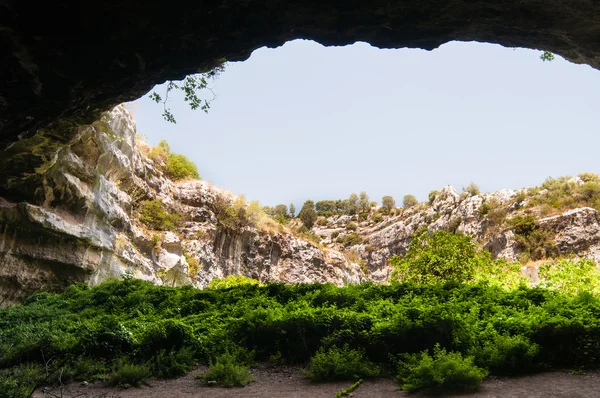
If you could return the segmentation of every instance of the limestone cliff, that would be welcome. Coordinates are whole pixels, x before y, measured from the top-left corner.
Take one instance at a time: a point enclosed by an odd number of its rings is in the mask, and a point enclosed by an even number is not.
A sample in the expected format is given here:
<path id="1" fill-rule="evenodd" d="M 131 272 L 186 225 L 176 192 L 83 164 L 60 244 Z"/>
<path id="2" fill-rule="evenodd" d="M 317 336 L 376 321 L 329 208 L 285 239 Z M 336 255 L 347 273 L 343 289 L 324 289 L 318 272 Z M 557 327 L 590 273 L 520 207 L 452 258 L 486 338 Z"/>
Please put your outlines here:
<path id="1" fill-rule="evenodd" d="M 0 163 L 0 304 L 15 302 L 40 289 L 56 291 L 76 282 L 98 283 L 109 278 L 127 274 L 159 284 L 206 286 L 212 279 L 232 275 L 245 275 L 261 281 L 355 283 L 367 280 L 388 281 L 391 271 L 387 261 L 392 255 L 405 255 L 412 236 L 418 229 L 445 230 L 471 235 L 477 243 L 497 258 L 524 262 L 565 255 L 600 260 L 600 217 L 595 209 L 585 206 L 588 195 L 597 199 L 600 180 L 590 183 L 579 178 L 561 181 L 560 193 L 573 196 L 564 204 L 572 206 L 565 212 L 540 207 L 551 193 L 546 189 L 505 190 L 483 194 L 459 193 L 449 186 L 431 195 L 430 202 L 384 214 L 375 209 L 360 215 L 336 215 L 319 219 L 312 231 L 323 239 L 318 245 L 294 234 L 299 221 L 283 226 L 269 218 L 248 222 L 230 222 L 223 218 L 224 210 L 230 211 L 236 200 L 231 194 L 200 180 L 171 181 L 164 173 L 165 163 L 151 154 L 153 149 L 136 137 L 135 123 L 123 104 L 119 105 L 92 125 L 81 126 L 65 123 L 22 140 L 8 150 Z M 158 200 L 167 212 L 180 215 L 178 224 L 168 231 L 155 228 L 142 221 L 141 203 Z"/>
<path id="2" fill-rule="evenodd" d="M 5 197 L 0 197 L 0 301 L 8 302 L 17 301 L 39 289 L 59 290 L 74 282 L 98 283 L 112 277 L 120 277 L 125 273 L 160 284 L 205 286 L 211 279 L 236 274 L 245 275 L 264 281 L 303 282 L 331 282 L 339 285 L 363 280 L 359 265 L 350 265 L 339 252 L 321 249 L 314 244 L 296 237 L 284 228 L 268 231 L 252 225 L 225 227 L 219 224 L 214 208 L 217 201 L 232 202 L 233 196 L 202 181 L 173 182 L 163 174 L 161 167 L 144 154 L 149 149 L 137 141 L 134 121 L 123 105 L 119 105 L 92 126 L 77 127 L 77 133 L 73 139 L 55 147 L 52 155 L 40 160 L 36 155 L 37 148 L 51 132 L 41 132 L 35 137 L 20 142 L 21 147 L 14 150 L 1 166 L 19 177 L 4 185 Z M 147 199 L 160 199 L 169 211 L 184 215 L 179 227 L 173 231 L 152 231 L 140 222 L 136 207 L 139 202 Z"/>

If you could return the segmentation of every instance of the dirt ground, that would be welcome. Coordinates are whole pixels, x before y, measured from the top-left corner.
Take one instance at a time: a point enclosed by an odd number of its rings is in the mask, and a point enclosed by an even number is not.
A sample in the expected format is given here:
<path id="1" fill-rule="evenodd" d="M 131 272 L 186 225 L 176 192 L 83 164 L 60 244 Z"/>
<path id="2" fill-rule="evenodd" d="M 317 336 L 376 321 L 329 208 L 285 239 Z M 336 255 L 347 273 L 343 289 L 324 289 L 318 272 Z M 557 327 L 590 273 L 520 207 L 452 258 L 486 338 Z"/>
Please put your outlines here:
<path id="1" fill-rule="evenodd" d="M 300 369 L 293 367 L 270 367 L 261 365 L 251 370 L 255 380 L 247 387 L 230 389 L 204 386 L 194 377 L 203 367 L 181 378 L 173 380 L 153 380 L 146 387 L 125 389 L 107 388 L 100 384 L 91 384 L 86 386 L 75 384 L 65 386 L 62 390 L 58 388 L 41 390 L 34 394 L 34 398 L 137 398 L 160 397 L 189 398 L 209 398 L 242 397 L 246 398 L 265 397 L 308 398 L 334 398 L 337 392 L 351 386 L 350 382 L 312 383 L 304 377 Z M 600 372 L 589 372 L 578 376 L 567 371 L 555 371 L 518 378 L 493 378 L 486 381 L 479 392 L 467 394 L 443 394 L 436 397 L 503 398 L 589 398 L 600 397 Z M 428 397 L 422 394 L 409 394 L 398 390 L 396 383 L 390 379 L 365 380 L 351 395 L 353 398 L 414 397 Z"/>

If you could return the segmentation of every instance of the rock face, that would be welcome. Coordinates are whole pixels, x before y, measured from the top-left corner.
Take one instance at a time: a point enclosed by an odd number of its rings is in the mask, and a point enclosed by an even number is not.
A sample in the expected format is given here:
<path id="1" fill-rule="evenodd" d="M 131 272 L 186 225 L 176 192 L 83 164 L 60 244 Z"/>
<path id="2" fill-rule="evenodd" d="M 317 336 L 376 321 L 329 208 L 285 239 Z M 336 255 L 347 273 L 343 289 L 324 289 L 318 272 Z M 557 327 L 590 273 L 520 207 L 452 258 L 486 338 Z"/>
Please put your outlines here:
<path id="1" fill-rule="evenodd" d="M 55 149 L 55 153 L 43 159 L 35 154 L 42 139 L 38 136 L 20 142 L 21 147 L 2 165 L 19 176 L 18 183 L 5 185 L 6 198 L 0 197 L 0 301 L 9 302 L 16 301 L 38 289 L 59 290 L 74 282 L 98 283 L 111 277 L 120 277 L 127 271 L 137 278 L 147 279 L 160 284 L 205 286 L 212 278 L 233 275 L 246 275 L 263 281 L 344 283 L 362 281 L 364 277 L 357 264 L 349 264 L 340 253 L 321 249 L 282 230 L 266 232 L 255 227 L 227 228 L 220 226 L 213 210 L 217 199 L 231 200 L 230 195 L 200 181 L 175 183 L 165 177 L 159 167 L 146 157 L 136 143 L 135 123 L 122 104 L 115 108 L 99 122 L 90 126 L 78 127 L 73 139 Z M 145 199 L 159 199 L 172 211 L 187 215 L 182 227 L 173 232 L 150 231 L 139 222 L 135 204 Z M 29 164 L 33 160 L 40 164 L 32 170 Z M 15 172 L 26 163 L 21 174 Z"/>
<path id="2" fill-rule="evenodd" d="M 384 216 L 372 211 L 364 218 L 357 215 L 341 215 L 319 220 L 312 231 L 323 238 L 318 246 L 293 234 L 290 229 L 268 219 L 230 223 L 223 218 L 223 209 L 233 209 L 234 196 L 197 179 L 175 183 L 165 176 L 161 159 L 154 156 L 150 147 L 136 139 L 135 124 L 124 105 L 119 105 L 92 125 L 66 125 L 54 130 L 42 130 L 32 137 L 21 140 L 0 159 L 0 174 L 13 176 L 0 183 L 0 303 L 15 302 L 39 289 L 59 290 L 75 282 L 97 283 L 126 274 L 160 284 L 206 286 L 212 279 L 241 274 L 262 281 L 279 281 L 292 283 L 328 282 L 340 285 L 368 280 L 386 282 L 391 274 L 388 258 L 406 253 L 414 233 L 423 228 L 468 234 L 494 257 L 516 262 L 524 250 L 509 221 L 514 217 L 533 216 L 543 238 L 550 241 L 557 254 L 600 260 L 600 215 L 590 207 L 576 208 L 552 217 L 540 217 L 527 202 L 535 198 L 525 191 L 505 190 L 484 194 L 459 193 L 449 185 L 430 197 L 430 202 L 399 210 L 393 216 Z M 141 222 L 141 203 L 159 200 L 167 211 L 182 215 L 183 220 L 174 231 L 156 231 Z M 583 186 L 583 180 L 574 179 L 567 183 Z M 542 189 L 535 195 L 546 195 Z"/>
<path id="3" fill-rule="evenodd" d="M 102 111 L 145 94 L 156 84 L 169 79 L 180 79 L 202 67 L 209 67 L 222 58 L 232 61 L 246 60 L 254 49 L 264 46 L 276 47 L 292 39 L 313 39 L 325 45 L 344 45 L 363 40 L 381 48 L 409 47 L 431 49 L 451 40 L 492 42 L 511 47 L 523 47 L 549 50 L 577 63 L 586 63 L 597 69 L 600 65 L 600 42 L 597 38 L 600 4 L 593 0 L 521 0 L 495 1 L 439 0 L 330 2 L 309 0 L 271 2 L 247 1 L 165 3 L 157 0 L 116 2 L 61 0 L 33 4 L 22 0 L 5 0 L 0 5 L 0 74 L 0 148 L 4 148 L 24 133 L 33 132 L 61 118 L 88 124 Z"/>
<path id="4" fill-rule="evenodd" d="M 503 190 L 492 193 L 472 195 L 465 193 L 459 194 L 451 185 L 442 189 L 429 204 L 422 204 L 403 210 L 400 215 L 390 217 L 378 223 L 368 222 L 359 223 L 356 232 L 362 239 L 361 243 L 344 249 L 358 253 L 365 265 L 370 281 L 388 281 L 392 270 L 387 260 L 394 255 L 404 256 L 408 250 L 413 234 L 421 228 L 426 228 L 431 231 L 443 230 L 470 235 L 478 245 L 490 252 L 493 258 L 503 258 L 510 262 L 516 262 L 523 251 L 513 231 L 505 222 L 500 226 L 494 219 L 493 211 L 489 213 L 484 212 L 484 204 L 492 204 L 502 212 L 502 219 L 509 219 L 518 215 L 526 214 L 525 201 L 520 202 L 516 199 L 520 194 L 524 194 L 526 190 Z M 562 214 L 537 220 L 539 227 L 548 231 L 559 254 L 592 259 L 600 262 L 600 217 L 595 209 L 587 207 L 567 211 Z M 326 245 L 332 248 L 340 248 L 333 236 L 344 236 L 348 234 L 346 227 L 348 223 L 357 221 L 357 217 L 342 216 L 329 219 L 326 227 L 316 227 L 315 232 L 323 237 Z"/>

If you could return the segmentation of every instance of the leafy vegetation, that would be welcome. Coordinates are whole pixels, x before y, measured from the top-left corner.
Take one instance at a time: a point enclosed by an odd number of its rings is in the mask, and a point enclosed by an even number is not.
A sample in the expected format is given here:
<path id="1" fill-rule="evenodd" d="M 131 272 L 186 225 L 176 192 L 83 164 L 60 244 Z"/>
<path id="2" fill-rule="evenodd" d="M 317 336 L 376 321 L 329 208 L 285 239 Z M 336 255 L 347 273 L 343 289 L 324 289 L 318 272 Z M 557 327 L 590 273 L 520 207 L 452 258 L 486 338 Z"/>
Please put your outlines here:
<path id="1" fill-rule="evenodd" d="M 165 91 L 162 96 L 154 90 L 149 96 L 150 99 L 163 106 L 163 111 L 162 115 L 165 120 L 172 123 L 176 123 L 176 120 L 167 104 L 172 91 L 177 90 L 181 91 L 184 95 L 183 100 L 189 105 L 192 110 L 200 109 L 207 113 L 210 108 L 210 104 L 215 97 L 214 93 L 208 86 L 210 81 L 217 78 L 225 69 L 225 59 L 221 59 L 212 67 L 208 69 L 199 69 L 196 74 L 189 75 L 180 81 L 168 81 L 166 85 Z M 203 98 L 200 93 L 210 91 L 212 95 L 211 99 Z"/>
<path id="2" fill-rule="evenodd" d="M 564 264 L 546 269 L 542 285 L 553 279 L 552 288 L 529 288 L 521 284 L 509 289 L 475 275 L 476 282 L 464 284 L 455 281 L 428 283 L 365 284 L 340 288 L 330 285 L 241 284 L 201 290 L 188 287 L 172 288 L 132 279 L 106 282 L 96 287 L 73 285 L 62 294 L 39 293 L 29 298 L 24 305 L 0 310 L 0 391 L 2 396 L 24 397 L 34 387 L 61 373 L 65 382 L 74 378 L 106 379 L 118 384 L 140 384 L 148 377 L 173 377 L 190 370 L 196 362 L 211 364 L 215 373 L 205 380 L 227 379 L 232 373 L 235 380 L 243 380 L 241 371 L 231 365 L 248 366 L 250 356 L 262 361 L 276 357 L 287 363 L 308 363 L 316 377 L 367 376 L 364 364 L 401 374 L 401 383 L 407 389 L 438 387 L 445 388 L 474 388 L 487 371 L 493 374 L 519 374 L 552 368 L 584 368 L 600 366 L 600 323 L 598 315 L 600 298 L 586 291 L 587 272 L 598 272 L 588 263 L 582 263 L 580 277 L 567 280 Z M 227 359 L 227 352 L 237 360 Z M 339 366 L 331 368 L 333 359 Z"/>
<path id="3" fill-rule="evenodd" d="M 429 282 L 452 281 L 464 282 L 472 280 L 476 270 L 485 260 L 489 255 L 477 251 L 470 237 L 457 235 L 444 231 L 430 232 L 423 228 L 415 234 L 410 244 L 406 256 L 402 258 L 395 256 L 390 259 L 390 264 L 395 268 L 394 277 L 401 280 L 423 283 Z"/>
<path id="4" fill-rule="evenodd" d="M 523 216 L 517 215 L 508 221 L 515 234 L 515 239 L 521 251 L 521 256 L 520 260 L 525 263 L 530 260 L 538 260 L 544 258 L 555 256 L 558 252 L 553 241 L 553 235 L 552 231 L 540 227 L 536 218 L 530 215 Z"/>
<path id="5" fill-rule="evenodd" d="M 148 227 L 154 230 L 174 230 L 179 224 L 181 220 L 181 215 L 175 211 L 171 213 L 167 212 L 161 200 L 146 200 L 140 202 L 138 209 L 140 221 Z M 160 238 L 156 239 L 157 243 Z M 154 243 L 154 236 L 153 241 Z"/>
<path id="6" fill-rule="evenodd" d="M 543 211 L 543 215 L 549 215 L 578 207 L 591 207 L 600 210 L 600 178 L 597 174 L 591 173 L 583 173 L 578 176 L 582 183 L 571 177 L 567 176 L 556 178 L 549 178 L 539 187 L 530 188 L 527 193 L 529 197 L 527 207 L 540 207 Z"/>
<path id="7" fill-rule="evenodd" d="M 480 191 L 479 186 L 472 182 L 470 184 L 465 187 L 463 187 L 463 191 L 471 195 L 472 196 L 481 194 L 480 193 Z"/>
<path id="8" fill-rule="evenodd" d="M 374 377 L 379 375 L 379 370 L 377 366 L 371 363 L 365 356 L 364 351 L 360 350 L 352 349 L 346 344 L 341 348 L 333 347 L 326 350 L 322 348 L 311 358 L 308 370 L 306 372 L 307 376 L 316 381 L 339 380 L 355 380 L 370 377 Z"/>
<path id="9" fill-rule="evenodd" d="M 405 208 L 409 208 L 414 206 L 418 204 L 418 201 L 414 195 L 405 195 L 403 198 L 403 207 Z"/>
<path id="10" fill-rule="evenodd" d="M 175 181 L 190 178 L 199 179 L 200 177 L 196 165 L 184 155 L 173 153 L 170 151 L 170 147 L 166 140 L 161 140 L 157 146 L 152 148 L 148 154 L 149 158 L 160 165 L 167 176 Z"/>
<path id="11" fill-rule="evenodd" d="M 487 375 L 487 371 L 474 365 L 474 357 L 464 357 L 458 352 L 447 352 L 437 344 L 433 348 L 433 356 L 426 351 L 416 354 L 405 355 L 399 366 L 398 379 L 403 390 L 413 392 L 424 390 L 463 391 L 473 391 L 478 389 L 480 384 Z"/>
<path id="12" fill-rule="evenodd" d="M 309 229 L 313 226 L 317 219 L 318 215 L 315 209 L 315 203 L 311 200 L 307 200 L 303 205 L 298 216 L 303 223 L 305 227 Z"/>
<path id="13" fill-rule="evenodd" d="M 212 382 L 224 387 L 242 387 L 248 384 L 253 380 L 248 367 L 239 363 L 239 358 L 228 352 L 226 352 L 217 357 L 214 363 L 211 361 L 209 370 L 200 376 L 201 381 L 205 384 L 208 384 Z"/>

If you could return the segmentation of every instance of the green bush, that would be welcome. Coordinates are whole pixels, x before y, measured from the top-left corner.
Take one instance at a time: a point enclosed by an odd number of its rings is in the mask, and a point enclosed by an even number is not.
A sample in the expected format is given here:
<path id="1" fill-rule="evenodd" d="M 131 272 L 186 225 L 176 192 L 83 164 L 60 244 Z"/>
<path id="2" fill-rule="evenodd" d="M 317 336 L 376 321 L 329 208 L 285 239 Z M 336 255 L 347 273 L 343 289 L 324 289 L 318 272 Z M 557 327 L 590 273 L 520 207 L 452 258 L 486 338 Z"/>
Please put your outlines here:
<path id="1" fill-rule="evenodd" d="M 403 360 L 399 363 L 398 380 L 402 389 L 409 392 L 415 392 L 425 390 L 458 391 L 476 391 L 487 374 L 487 370 L 477 367 L 473 362 L 473 357 L 463 357 L 459 352 L 447 352 L 438 345 L 433 348 L 433 357 L 424 351 L 419 354 L 406 355 Z"/>
<path id="2" fill-rule="evenodd" d="M 209 370 L 200 376 L 201 381 L 205 384 L 212 382 L 224 387 L 242 387 L 252 382 L 253 378 L 250 373 L 247 366 L 240 365 L 238 358 L 234 355 L 229 353 L 225 353 L 216 358 L 215 362 L 210 364 Z"/>
<path id="3" fill-rule="evenodd" d="M 365 357 L 364 351 L 352 349 L 347 345 L 345 345 L 341 348 L 333 347 L 327 350 L 320 348 L 311 359 L 306 375 L 315 381 L 342 380 L 355 380 L 368 377 L 374 377 L 379 375 L 379 368 L 368 360 Z"/>
<path id="4" fill-rule="evenodd" d="M 114 367 L 108 381 L 110 385 L 124 387 L 132 386 L 135 387 L 140 387 L 141 385 L 146 383 L 151 374 L 149 367 L 146 365 L 140 365 L 118 362 Z"/>
<path id="5" fill-rule="evenodd" d="M 421 229 L 413 237 L 406 256 L 402 258 L 395 256 L 390 259 L 390 264 L 394 268 L 393 277 L 401 280 L 421 283 L 447 281 L 467 282 L 475 276 L 475 270 L 487 260 L 488 255 L 478 252 L 469 236 L 462 236 L 443 231 L 430 232 L 425 229 Z"/>
<path id="6" fill-rule="evenodd" d="M 153 359 L 151 366 L 152 372 L 153 375 L 160 378 L 173 378 L 185 375 L 190 370 L 191 370 L 196 363 L 191 348 L 185 347 L 179 350 L 169 350 L 171 351 L 162 350 L 158 351 Z"/>
<path id="7" fill-rule="evenodd" d="M 418 204 L 418 201 L 414 195 L 405 195 L 403 198 L 403 207 L 405 208 L 409 208 L 414 206 Z"/>
<path id="8" fill-rule="evenodd" d="M 352 231 L 358 230 L 356 229 L 358 228 L 357 226 L 354 222 L 350 222 L 346 225 L 346 229 Z"/>
<path id="9" fill-rule="evenodd" d="M 184 155 L 178 154 L 169 153 L 167 159 L 165 166 L 165 172 L 169 178 L 176 181 L 188 178 L 200 179 L 200 177 L 196 165 Z"/>
<path id="10" fill-rule="evenodd" d="M 379 222 L 383 221 L 383 217 L 380 214 L 376 214 L 372 217 L 372 221 L 375 223 L 381 223 Z"/>
<path id="11" fill-rule="evenodd" d="M 513 375 L 535 370 L 537 363 L 537 358 L 539 351 L 539 346 L 531 342 L 527 337 L 523 336 L 496 335 L 491 339 L 484 342 L 482 346 L 474 348 L 470 353 L 474 356 L 476 365 L 488 369 L 495 374 Z"/>
<path id="12" fill-rule="evenodd" d="M 140 202 L 138 210 L 140 221 L 148 227 L 155 230 L 174 230 L 179 224 L 181 220 L 181 215 L 175 212 L 170 213 L 165 210 L 163 203 L 159 200 L 147 200 Z"/>
<path id="13" fill-rule="evenodd" d="M 341 244 L 345 247 L 353 246 L 362 243 L 362 239 L 359 234 L 353 232 L 343 237 L 338 237 L 336 241 Z"/>

